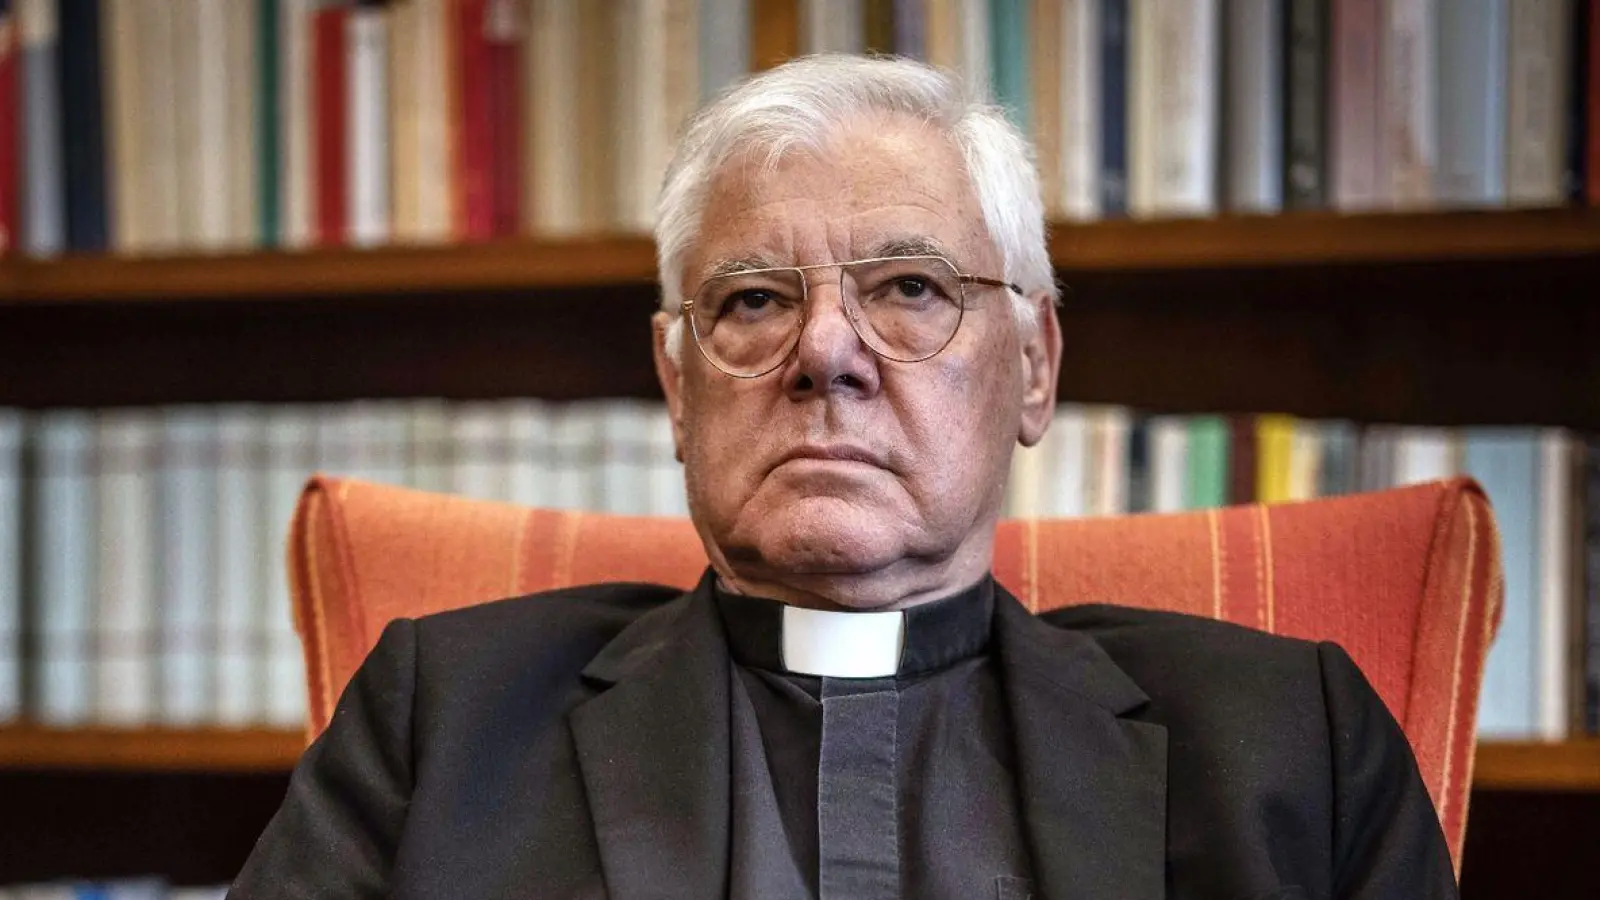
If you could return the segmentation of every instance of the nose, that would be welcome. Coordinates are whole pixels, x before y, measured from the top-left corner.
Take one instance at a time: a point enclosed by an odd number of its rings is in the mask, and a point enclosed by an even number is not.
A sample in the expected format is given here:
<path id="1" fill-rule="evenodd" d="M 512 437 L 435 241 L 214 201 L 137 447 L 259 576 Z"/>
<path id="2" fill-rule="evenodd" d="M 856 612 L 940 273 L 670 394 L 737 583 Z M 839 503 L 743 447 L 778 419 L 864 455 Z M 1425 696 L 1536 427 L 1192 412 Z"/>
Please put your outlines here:
<path id="1" fill-rule="evenodd" d="M 875 395 L 880 385 L 879 358 L 862 341 L 849 319 L 841 294 L 841 285 L 837 271 L 828 271 L 808 284 L 806 315 L 793 357 L 783 371 L 783 385 L 786 392 L 795 399 L 839 393 L 863 396 Z"/>

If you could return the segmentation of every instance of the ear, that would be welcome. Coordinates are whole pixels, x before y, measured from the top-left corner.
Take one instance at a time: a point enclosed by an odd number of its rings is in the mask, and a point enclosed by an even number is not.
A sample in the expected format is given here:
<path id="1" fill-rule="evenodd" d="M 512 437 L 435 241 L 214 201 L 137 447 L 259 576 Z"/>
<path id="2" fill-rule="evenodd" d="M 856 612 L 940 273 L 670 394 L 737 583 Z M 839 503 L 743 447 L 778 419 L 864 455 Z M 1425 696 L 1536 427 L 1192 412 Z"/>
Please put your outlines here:
<path id="1" fill-rule="evenodd" d="M 672 426 L 676 459 L 683 463 L 684 432 L 682 421 L 683 371 L 681 364 L 681 355 L 687 351 L 683 346 L 688 342 L 680 332 L 679 359 L 674 359 L 667 349 L 667 335 L 669 327 L 678 317 L 659 310 L 652 317 L 652 338 L 654 362 L 658 380 L 665 396 L 667 409 Z"/>
<path id="2" fill-rule="evenodd" d="M 1021 352 L 1023 371 L 1023 391 L 1019 443 L 1026 447 L 1032 447 L 1042 439 L 1054 413 L 1062 350 L 1062 338 L 1060 324 L 1054 304 L 1049 296 L 1041 293 L 1028 298 L 1034 309 L 1036 324 L 1021 335 Z"/>

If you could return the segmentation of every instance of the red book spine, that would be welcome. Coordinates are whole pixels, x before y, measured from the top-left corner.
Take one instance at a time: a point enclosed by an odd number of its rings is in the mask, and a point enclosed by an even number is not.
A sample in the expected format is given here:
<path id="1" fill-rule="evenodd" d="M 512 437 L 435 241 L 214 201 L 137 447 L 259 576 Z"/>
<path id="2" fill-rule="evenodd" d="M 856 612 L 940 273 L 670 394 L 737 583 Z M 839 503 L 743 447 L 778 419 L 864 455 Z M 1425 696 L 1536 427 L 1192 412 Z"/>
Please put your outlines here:
<path id="1" fill-rule="evenodd" d="M 331 7 L 316 11 L 314 22 L 314 76 L 311 80 L 312 105 L 316 119 L 315 128 L 316 201 L 315 206 L 318 243 L 327 247 L 344 244 L 346 233 L 347 83 L 345 33 L 348 10 L 343 7 Z"/>
<path id="2" fill-rule="evenodd" d="M 1587 201 L 1590 206 L 1600 207 L 1600 0 L 1593 0 L 1589 3 L 1587 81 L 1587 139 L 1586 184 Z"/>
<path id="3" fill-rule="evenodd" d="M 521 149 L 520 32 L 511 0 L 491 0 L 495 5 L 491 14 L 491 28 L 487 45 L 489 76 L 489 125 L 491 137 L 491 195 L 493 235 L 497 237 L 514 236 L 520 229 L 522 153 Z"/>
<path id="4" fill-rule="evenodd" d="M 17 56 L 19 49 L 19 31 L 14 11 L 0 16 L 0 256 L 8 255 L 14 250 L 17 221 L 17 171 L 19 162 L 17 150 L 21 136 L 18 129 L 18 99 Z"/>
<path id="5" fill-rule="evenodd" d="M 485 27 L 488 0 L 456 0 L 459 25 L 460 102 L 457 107 L 461 122 L 457 132 L 460 143 L 457 155 L 462 200 L 459 211 L 461 218 L 459 232 L 468 240 L 488 240 L 494 236 L 493 141 L 491 128 L 490 67 L 490 50 Z"/>

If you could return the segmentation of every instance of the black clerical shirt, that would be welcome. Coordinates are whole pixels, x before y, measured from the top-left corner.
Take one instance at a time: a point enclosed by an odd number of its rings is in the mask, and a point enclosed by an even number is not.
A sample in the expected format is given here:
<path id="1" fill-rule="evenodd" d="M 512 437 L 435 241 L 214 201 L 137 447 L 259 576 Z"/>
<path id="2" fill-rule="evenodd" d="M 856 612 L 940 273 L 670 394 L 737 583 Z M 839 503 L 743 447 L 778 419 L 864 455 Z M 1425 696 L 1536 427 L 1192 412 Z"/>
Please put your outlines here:
<path id="1" fill-rule="evenodd" d="M 1006 704 L 990 638 L 995 600 L 992 579 L 986 578 L 966 592 L 908 610 L 898 674 L 881 678 L 830 678 L 787 672 L 782 662 L 782 603 L 716 591 L 717 604 L 733 659 L 731 697 L 732 823 L 729 894 L 731 900 L 942 898 L 1024 899 L 1030 893 L 1029 866 L 1019 809 Z"/>

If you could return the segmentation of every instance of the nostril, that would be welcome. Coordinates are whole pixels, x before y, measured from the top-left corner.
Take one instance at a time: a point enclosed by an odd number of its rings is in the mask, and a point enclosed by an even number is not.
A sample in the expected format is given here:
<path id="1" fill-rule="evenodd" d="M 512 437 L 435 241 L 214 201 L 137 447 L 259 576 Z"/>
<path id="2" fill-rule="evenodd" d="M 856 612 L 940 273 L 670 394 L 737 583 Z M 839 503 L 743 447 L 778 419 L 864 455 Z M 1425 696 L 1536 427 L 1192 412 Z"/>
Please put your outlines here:
<path id="1" fill-rule="evenodd" d="M 848 373 L 843 373 L 835 377 L 833 384 L 853 389 L 859 389 L 864 388 L 865 384 L 858 376 Z"/>
<path id="2" fill-rule="evenodd" d="M 808 391 L 812 389 L 813 383 L 809 375 L 801 374 L 797 379 L 795 385 L 795 389 L 799 391 Z"/>

